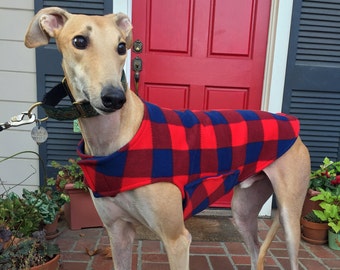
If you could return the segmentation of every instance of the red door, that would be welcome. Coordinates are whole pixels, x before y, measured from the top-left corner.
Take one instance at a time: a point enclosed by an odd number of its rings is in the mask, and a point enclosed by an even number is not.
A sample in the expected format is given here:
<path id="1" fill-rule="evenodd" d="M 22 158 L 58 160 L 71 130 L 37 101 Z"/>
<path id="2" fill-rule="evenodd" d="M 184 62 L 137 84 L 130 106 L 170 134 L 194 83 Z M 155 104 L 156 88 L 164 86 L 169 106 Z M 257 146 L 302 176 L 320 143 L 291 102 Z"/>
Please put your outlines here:
<path id="1" fill-rule="evenodd" d="M 146 100 L 162 106 L 177 109 L 218 109 L 222 108 L 241 109 L 260 109 L 262 96 L 262 90 L 271 0 L 173 0 L 169 1 L 153 0 L 135 0 L 133 4 L 133 12 L 132 21 L 134 28 L 134 40 L 139 40 L 144 44 L 141 52 L 132 52 L 132 59 L 139 57 L 142 61 L 142 71 L 140 72 L 139 95 Z M 214 206 L 230 207 L 231 193 L 217 202 Z M 130 78 L 134 78 L 133 70 Z"/>

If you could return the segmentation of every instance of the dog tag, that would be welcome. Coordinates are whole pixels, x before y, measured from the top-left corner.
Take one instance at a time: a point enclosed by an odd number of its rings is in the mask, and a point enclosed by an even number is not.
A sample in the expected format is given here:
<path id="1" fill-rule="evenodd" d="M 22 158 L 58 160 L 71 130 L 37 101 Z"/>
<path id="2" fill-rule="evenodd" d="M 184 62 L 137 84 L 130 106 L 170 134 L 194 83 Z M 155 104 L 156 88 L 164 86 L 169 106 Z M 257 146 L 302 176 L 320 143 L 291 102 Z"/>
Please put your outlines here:
<path id="1" fill-rule="evenodd" d="M 44 143 L 47 139 L 48 138 L 48 134 L 47 130 L 43 127 L 39 125 L 38 125 L 34 127 L 33 128 L 31 132 L 31 136 L 34 141 L 38 144 Z"/>

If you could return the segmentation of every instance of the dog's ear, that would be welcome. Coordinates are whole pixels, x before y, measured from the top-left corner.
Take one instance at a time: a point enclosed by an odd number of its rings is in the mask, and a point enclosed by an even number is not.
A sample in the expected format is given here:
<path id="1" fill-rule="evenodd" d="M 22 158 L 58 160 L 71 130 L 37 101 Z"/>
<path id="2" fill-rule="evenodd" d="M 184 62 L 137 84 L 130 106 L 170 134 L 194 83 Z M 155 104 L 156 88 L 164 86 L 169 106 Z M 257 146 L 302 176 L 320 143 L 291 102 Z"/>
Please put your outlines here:
<path id="1" fill-rule="evenodd" d="M 126 14 L 121 13 L 117 13 L 116 15 L 115 13 L 115 20 L 116 24 L 125 36 L 126 43 L 127 49 L 130 49 L 132 46 L 132 28 L 133 28 L 129 18 Z"/>
<path id="2" fill-rule="evenodd" d="M 25 45 L 29 48 L 33 48 L 48 44 L 50 38 L 55 37 L 57 32 L 62 28 L 71 15 L 71 14 L 64 10 L 60 8 L 55 7 L 46 8 L 41 10 L 35 15 L 30 24 L 27 30 L 25 38 Z"/>

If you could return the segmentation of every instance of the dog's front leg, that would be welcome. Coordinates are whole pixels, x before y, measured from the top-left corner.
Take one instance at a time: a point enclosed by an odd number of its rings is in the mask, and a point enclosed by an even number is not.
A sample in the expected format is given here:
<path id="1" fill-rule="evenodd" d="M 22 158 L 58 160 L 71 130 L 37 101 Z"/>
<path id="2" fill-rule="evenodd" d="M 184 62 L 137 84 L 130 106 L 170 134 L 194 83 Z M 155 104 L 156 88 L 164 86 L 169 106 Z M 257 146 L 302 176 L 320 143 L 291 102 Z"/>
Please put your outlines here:
<path id="1" fill-rule="evenodd" d="M 127 270 L 132 269 L 132 251 L 135 234 L 134 224 L 135 220 L 123 208 L 118 205 L 115 198 L 108 197 L 98 198 L 94 198 L 92 192 L 90 192 L 92 196 L 95 206 L 100 217 L 108 233 L 112 253 L 112 257 L 115 270 Z M 122 197 L 119 194 L 118 197 Z"/>
<path id="2" fill-rule="evenodd" d="M 168 183 L 157 183 L 134 190 L 134 192 L 136 213 L 141 213 L 141 217 L 140 222 L 157 234 L 164 244 L 168 257 L 171 270 L 189 270 L 189 252 L 191 240 L 191 235 L 185 227 L 183 219 L 182 197 L 180 191 L 175 185 Z"/>
<path id="3" fill-rule="evenodd" d="M 115 270 L 125 270 L 132 269 L 132 252 L 133 244 L 135 236 L 135 232 L 134 228 L 132 224 L 123 220 L 119 219 L 113 223 L 110 227 L 106 227 L 109 236 L 112 253 L 113 262 Z"/>

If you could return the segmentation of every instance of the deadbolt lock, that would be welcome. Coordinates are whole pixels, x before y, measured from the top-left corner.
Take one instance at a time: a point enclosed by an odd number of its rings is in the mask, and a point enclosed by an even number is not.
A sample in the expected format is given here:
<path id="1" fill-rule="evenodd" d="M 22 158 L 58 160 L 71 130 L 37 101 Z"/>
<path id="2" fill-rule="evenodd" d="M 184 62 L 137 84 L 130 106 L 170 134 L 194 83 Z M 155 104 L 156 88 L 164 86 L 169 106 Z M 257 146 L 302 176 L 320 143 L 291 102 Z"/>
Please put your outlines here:
<path id="1" fill-rule="evenodd" d="M 138 40 L 134 41 L 133 46 L 133 51 L 136 53 L 141 53 L 143 49 L 143 44 L 141 40 L 137 39 Z"/>

